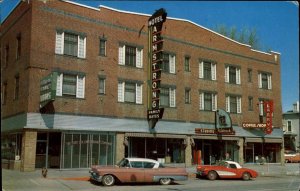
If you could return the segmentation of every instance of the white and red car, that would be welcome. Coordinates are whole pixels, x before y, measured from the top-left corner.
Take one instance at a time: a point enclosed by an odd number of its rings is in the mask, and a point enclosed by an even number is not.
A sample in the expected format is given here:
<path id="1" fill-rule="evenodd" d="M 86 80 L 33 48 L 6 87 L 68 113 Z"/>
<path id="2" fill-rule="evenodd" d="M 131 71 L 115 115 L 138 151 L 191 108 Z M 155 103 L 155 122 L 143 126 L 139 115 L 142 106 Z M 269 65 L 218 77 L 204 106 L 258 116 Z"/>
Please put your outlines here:
<path id="1" fill-rule="evenodd" d="M 237 162 L 229 161 L 223 161 L 216 165 L 199 165 L 195 168 L 197 168 L 197 175 L 201 177 L 205 177 L 209 179 L 210 180 L 214 180 L 218 178 L 223 179 L 238 179 L 249 180 L 252 178 L 256 178 L 258 175 L 258 173 L 252 169 L 244 168 L 239 164 Z"/>

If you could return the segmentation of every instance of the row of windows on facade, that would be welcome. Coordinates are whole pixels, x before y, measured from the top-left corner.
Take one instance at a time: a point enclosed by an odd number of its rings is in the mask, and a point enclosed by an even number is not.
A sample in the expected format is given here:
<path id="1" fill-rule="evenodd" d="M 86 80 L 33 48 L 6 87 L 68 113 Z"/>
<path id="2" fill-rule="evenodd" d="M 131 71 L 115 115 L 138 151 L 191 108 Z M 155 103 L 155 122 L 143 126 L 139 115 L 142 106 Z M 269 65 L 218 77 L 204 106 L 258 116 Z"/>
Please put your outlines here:
<path id="1" fill-rule="evenodd" d="M 85 82 L 85 76 L 66 74 L 62 73 L 58 75 L 57 83 L 56 96 L 72 96 L 78 98 L 84 98 Z M 143 104 L 143 86 L 142 82 L 136 82 L 123 80 L 118 82 L 118 102 L 122 102 L 139 104 Z M 207 111 L 217 111 L 217 92 L 199 91 L 199 109 Z M 160 90 L 160 105 L 167 107 L 176 107 L 176 88 L 166 86 L 162 86 Z M 226 111 L 233 113 L 242 113 L 241 107 L 241 101 L 242 97 L 235 95 L 226 95 Z M 99 77 L 99 94 L 105 95 L 106 78 L 105 80 L 105 76 Z M 191 89 L 186 87 L 185 92 L 185 103 L 190 105 L 191 101 Z M 248 109 L 253 111 L 253 97 L 248 97 Z"/>
<path id="2" fill-rule="evenodd" d="M 21 42 L 21 33 L 19 33 L 16 37 L 15 44 L 16 42 L 16 49 L 15 56 L 15 60 L 19 60 L 21 56 L 21 46 L 22 48 L 21 44 L 22 40 Z M 4 65 L 2 66 L 6 67 L 8 64 L 10 57 L 10 45 L 8 44 L 6 44 L 4 50 L 3 48 L 4 52 L 4 57 L 3 61 Z"/>
<path id="3" fill-rule="evenodd" d="M 56 46 L 55 50 L 56 54 L 68 55 L 75 56 L 81 58 L 86 58 L 86 37 L 84 36 L 72 34 L 64 32 L 56 32 Z M 119 46 L 118 64 L 128 66 L 139 68 L 143 68 L 143 47 L 141 47 L 120 43 Z M 213 81 L 217 80 L 217 64 L 210 61 L 200 60 L 199 63 L 199 79 L 213 80 Z M 225 70 L 225 82 L 232 84 L 241 84 L 241 68 L 238 66 L 226 65 Z M 172 53 L 163 53 L 163 62 L 160 67 L 163 72 L 174 74 L 176 73 L 176 55 Z M 271 73 L 265 72 L 259 72 L 258 76 L 258 80 L 259 88 L 266 89 L 272 89 L 272 77 Z M 100 38 L 99 55 L 106 56 L 106 38 Z M 184 67 L 187 72 L 191 71 L 190 62 L 190 57 L 185 55 Z M 248 69 L 248 82 L 252 82 L 252 69 Z"/>
<path id="4" fill-rule="evenodd" d="M 56 96 L 72 97 L 81 98 L 81 99 L 85 98 L 85 75 L 77 75 L 65 73 L 60 73 L 57 78 Z M 139 104 L 143 104 L 143 82 L 136 82 L 123 80 L 118 82 L 118 102 L 122 102 Z M 203 91 L 199 91 L 199 109 L 206 111 L 217 111 L 217 92 Z M 164 107 L 176 107 L 176 88 L 162 85 L 160 92 L 160 105 Z M 226 95 L 226 111 L 232 113 L 242 113 L 241 106 L 242 100 L 241 102 L 242 97 L 237 95 Z M 102 75 L 99 79 L 99 89 L 98 93 L 105 95 L 106 77 Z M 15 80 L 15 93 L 14 99 L 17 100 L 19 96 L 19 89 L 20 85 L 19 82 L 20 77 L 16 75 Z M 191 89 L 186 87 L 184 97 L 186 104 L 191 104 Z M 7 99 L 7 83 L 3 84 L 2 100 L 2 104 L 5 104 Z M 253 111 L 253 97 L 248 97 L 248 110 Z M 263 112 L 260 108 L 260 113 L 264 113 Z"/>

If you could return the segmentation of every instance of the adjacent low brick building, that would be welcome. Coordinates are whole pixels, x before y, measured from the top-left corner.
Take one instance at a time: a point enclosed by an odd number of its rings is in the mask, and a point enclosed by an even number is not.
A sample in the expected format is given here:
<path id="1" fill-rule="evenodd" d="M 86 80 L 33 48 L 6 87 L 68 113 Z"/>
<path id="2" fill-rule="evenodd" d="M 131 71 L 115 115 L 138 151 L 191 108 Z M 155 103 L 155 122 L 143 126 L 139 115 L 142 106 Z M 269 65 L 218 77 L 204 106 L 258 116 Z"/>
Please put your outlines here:
<path id="1" fill-rule="evenodd" d="M 275 52 L 266 53 L 251 49 L 250 46 L 236 42 L 190 21 L 180 19 L 168 18 L 163 27 L 164 48 L 160 95 L 160 105 L 165 108 L 165 113 L 154 129 L 149 128 L 147 123 L 148 57 L 148 29 L 147 22 L 150 15 L 127 12 L 105 7 L 95 8 L 66 1 L 49 1 L 45 3 L 38 1 L 20 2 L 1 25 L 1 62 L 2 76 L 1 80 L 2 98 L 1 120 L 2 146 L 2 164 L 10 168 L 17 168 L 28 171 L 45 166 L 49 168 L 87 168 L 93 164 L 114 164 L 124 156 L 130 156 L 154 158 L 168 164 L 184 164 L 188 166 L 201 161 L 206 164 L 213 163 L 225 157 L 225 153 L 229 153 L 232 160 L 240 162 L 258 162 L 264 158 L 269 162 L 281 162 L 283 152 L 280 68 L 280 54 Z M 266 135 L 263 128 L 246 128 L 243 124 L 266 123 L 266 118 L 262 103 L 268 100 L 274 101 L 274 111 L 272 115 L 273 129 L 271 134 Z M 216 134 L 215 125 L 215 112 L 225 110 L 232 120 L 232 128 L 229 134 Z M 50 89 L 56 96 L 51 96 Z"/>

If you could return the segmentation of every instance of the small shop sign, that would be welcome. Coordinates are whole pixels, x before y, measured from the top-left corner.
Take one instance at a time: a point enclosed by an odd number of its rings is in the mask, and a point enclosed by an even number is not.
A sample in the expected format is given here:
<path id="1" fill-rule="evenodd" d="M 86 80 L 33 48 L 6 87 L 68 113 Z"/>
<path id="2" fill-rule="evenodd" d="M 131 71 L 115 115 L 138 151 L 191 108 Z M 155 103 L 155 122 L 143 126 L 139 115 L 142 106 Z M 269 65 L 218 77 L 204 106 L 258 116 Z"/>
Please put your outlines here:
<path id="1" fill-rule="evenodd" d="M 195 130 L 195 134 L 204 134 L 208 135 L 206 134 L 217 135 L 235 135 L 235 131 L 233 129 L 229 128 L 224 128 L 226 129 L 221 128 L 217 129 L 199 128 L 196 128 Z"/>
<path id="2" fill-rule="evenodd" d="M 57 77 L 57 72 L 54 72 L 45 77 L 40 81 L 40 108 L 42 108 L 51 101 L 55 100 L 56 93 Z"/>

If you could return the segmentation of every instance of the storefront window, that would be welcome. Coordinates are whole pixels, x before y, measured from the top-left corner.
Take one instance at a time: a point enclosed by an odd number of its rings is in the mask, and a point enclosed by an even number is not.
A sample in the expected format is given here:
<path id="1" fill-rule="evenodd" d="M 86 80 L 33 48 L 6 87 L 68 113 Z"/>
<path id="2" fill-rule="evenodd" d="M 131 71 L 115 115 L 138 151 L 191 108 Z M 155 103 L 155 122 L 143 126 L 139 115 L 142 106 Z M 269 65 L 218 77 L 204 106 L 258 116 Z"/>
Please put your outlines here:
<path id="1" fill-rule="evenodd" d="M 1 137 L 1 151 L 2 159 L 13 160 L 20 160 L 21 152 L 21 150 L 22 134 L 13 134 L 9 135 L 5 135 Z"/>
<path id="2" fill-rule="evenodd" d="M 132 137 L 130 138 L 129 151 L 129 157 L 142 157 L 154 159 L 160 161 L 158 162 L 167 163 L 185 163 L 185 148 L 183 144 L 183 139 L 178 139 L 156 138 L 146 138 Z"/>
<path id="3" fill-rule="evenodd" d="M 63 166 L 60 168 L 88 168 L 92 165 L 109 165 L 114 164 L 114 148 L 115 136 L 107 134 L 69 134 L 65 133 L 67 134 L 63 134 L 64 139 L 63 140 L 64 149 L 62 155 Z"/>
<path id="4" fill-rule="evenodd" d="M 272 143 L 247 143 L 245 147 L 245 153 L 244 155 L 246 164 L 247 163 L 262 163 L 260 164 L 267 163 L 273 163 L 280 162 L 280 144 Z"/>

